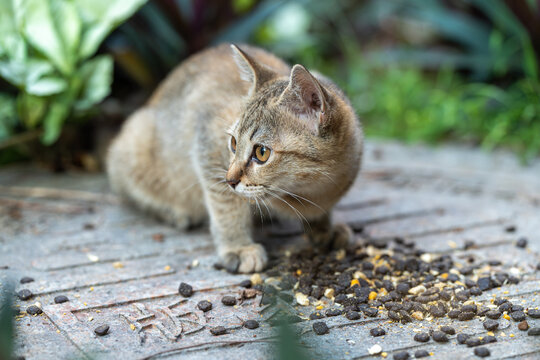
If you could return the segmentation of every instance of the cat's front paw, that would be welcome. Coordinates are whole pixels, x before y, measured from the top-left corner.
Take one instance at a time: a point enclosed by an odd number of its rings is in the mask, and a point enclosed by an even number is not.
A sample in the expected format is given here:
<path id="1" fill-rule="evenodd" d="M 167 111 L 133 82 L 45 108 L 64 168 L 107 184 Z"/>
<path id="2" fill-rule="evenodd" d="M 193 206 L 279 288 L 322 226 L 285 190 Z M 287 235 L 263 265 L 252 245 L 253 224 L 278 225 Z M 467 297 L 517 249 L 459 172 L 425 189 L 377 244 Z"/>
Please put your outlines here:
<path id="1" fill-rule="evenodd" d="M 348 244 L 352 241 L 354 235 L 352 230 L 347 224 L 339 223 L 334 225 L 332 232 L 332 248 L 337 249 L 346 248 Z"/>
<path id="2" fill-rule="evenodd" d="M 222 257 L 222 266 L 228 271 L 232 273 L 248 273 L 259 272 L 263 270 L 267 263 L 267 256 L 264 247 L 259 244 L 253 244 L 245 246 L 226 252 Z"/>

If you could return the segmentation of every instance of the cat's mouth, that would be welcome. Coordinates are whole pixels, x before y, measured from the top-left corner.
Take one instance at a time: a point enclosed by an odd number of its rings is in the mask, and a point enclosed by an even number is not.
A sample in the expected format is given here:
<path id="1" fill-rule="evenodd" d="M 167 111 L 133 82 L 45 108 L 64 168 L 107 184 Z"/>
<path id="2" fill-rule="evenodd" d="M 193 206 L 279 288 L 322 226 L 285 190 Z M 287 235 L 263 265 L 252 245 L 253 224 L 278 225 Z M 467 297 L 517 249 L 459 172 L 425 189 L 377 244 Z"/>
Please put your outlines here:
<path id="1" fill-rule="evenodd" d="M 267 194 L 263 185 L 248 185 L 241 183 L 240 183 L 234 188 L 234 192 L 238 193 L 238 194 L 248 198 L 260 198 L 266 196 Z"/>

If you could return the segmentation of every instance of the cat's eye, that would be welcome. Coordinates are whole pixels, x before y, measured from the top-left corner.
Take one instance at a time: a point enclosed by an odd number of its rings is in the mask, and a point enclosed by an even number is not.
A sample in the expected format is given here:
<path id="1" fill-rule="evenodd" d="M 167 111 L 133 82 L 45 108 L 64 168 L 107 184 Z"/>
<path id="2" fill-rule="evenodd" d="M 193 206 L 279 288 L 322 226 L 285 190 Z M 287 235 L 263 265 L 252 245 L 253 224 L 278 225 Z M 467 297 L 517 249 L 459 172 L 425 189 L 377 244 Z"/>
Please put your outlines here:
<path id="1" fill-rule="evenodd" d="M 236 151 L 236 146 L 237 146 L 235 137 L 233 136 L 231 136 L 230 142 L 230 146 L 232 153 L 235 153 Z"/>
<path id="2" fill-rule="evenodd" d="M 272 151 L 268 148 L 262 145 L 255 145 L 254 152 L 254 160 L 261 164 L 266 162 L 270 156 L 271 152 Z"/>

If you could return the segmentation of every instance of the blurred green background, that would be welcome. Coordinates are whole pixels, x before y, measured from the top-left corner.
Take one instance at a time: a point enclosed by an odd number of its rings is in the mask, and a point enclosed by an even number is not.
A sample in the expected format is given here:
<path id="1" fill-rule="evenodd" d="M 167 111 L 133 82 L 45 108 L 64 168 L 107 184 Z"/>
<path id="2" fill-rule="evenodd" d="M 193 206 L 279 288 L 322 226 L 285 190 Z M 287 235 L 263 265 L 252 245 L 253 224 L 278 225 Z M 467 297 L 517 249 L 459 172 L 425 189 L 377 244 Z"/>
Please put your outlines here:
<path id="1" fill-rule="evenodd" d="M 0 89 L 0 164 L 32 159 L 58 170 L 77 167 L 98 171 L 106 142 L 129 113 L 142 104 L 162 78 L 184 58 L 205 47 L 222 42 L 248 42 L 262 46 L 293 63 L 301 63 L 334 79 L 350 97 L 369 137 L 392 138 L 408 142 L 438 143 L 451 142 L 490 149 L 500 147 L 512 150 L 525 162 L 540 155 L 540 91 L 539 68 L 540 40 L 540 1 L 536 0 L 280 0 L 21 0 L 0 0 Z"/>

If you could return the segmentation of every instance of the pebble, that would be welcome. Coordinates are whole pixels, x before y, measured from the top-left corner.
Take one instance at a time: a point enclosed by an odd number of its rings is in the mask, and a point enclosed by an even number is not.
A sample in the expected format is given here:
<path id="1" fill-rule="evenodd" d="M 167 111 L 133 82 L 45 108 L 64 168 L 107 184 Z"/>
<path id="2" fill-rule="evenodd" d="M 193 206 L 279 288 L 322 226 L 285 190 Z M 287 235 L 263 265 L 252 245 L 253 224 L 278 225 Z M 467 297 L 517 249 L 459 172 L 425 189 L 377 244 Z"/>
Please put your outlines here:
<path id="1" fill-rule="evenodd" d="M 418 342 L 428 342 L 430 338 L 430 335 L 426 332 L 421 332 L 414 335 L 414 340 Z"/>
<path id="2" fill-rule="evenodd" d="M 20 279 L 20 283 L 22 284 L 31 283 L 29 282 L 34 282 L 35 280 L 33 278 L 29 277 L 24 277 Z"/>
<path id="3" fill-rule="evenodd" d="M 382 351 L 382 347 L 380 345 L 376 344 L 377 345 L 373 345 L 370 349 L 369 347 L 368 352 L 371 356 L 372 355 L 380 354 Z"/>
<path id="4" fill-rule="evenodd" d="M 211 310 L 213 306 L 212 303 L 206 300 L 201 300 L 197 305 L 197 306 L 201 311 L 206 312 L 210 311 Z"/>
<path id="5" fill-rule="evenodd" d="M 409 353 L 405 351 L 404 351 L 393 354 L 393 358 L 396 360 L 405 360 L 409 359 Z"/>
<path id="6" fill-rule="evenodd" d="M 441 326 L 440 330 L 449 335 L 455 335 L 456 333 L 455 329 L 453 327 L 449 326 Z"/>
<path id="7" fill-rule="evenodd" d="M 415 358 L 422 358 L 430 356 L 429 352 L 425 350 L 421 349 L 423 350 L 417 350 L 415 353 Z"/>
<path id="8" fill-rule="evenodd" d="M 526 319 L 526 316 L 524 312 L 522 311 L 515 311 L 510 314 L 510 315 L 514 321 L 520 322 Z"/>
<path id="9" fill-rule="evenodd" d="M 530 328 L 527 334 L 529 335 L 527 336 L 539 336 L 540 334 L 540 327 L 532 327 L 534 328 Z"/>
<path id="10" fill-rule="evenodd" d="M 459 344 L 464 344 L 469 339 L 471 335 L 461 333 L 457 335 L 457 340 Z"/>
<path id="11" fill-rule="evenodd" d="M 17 294 L 17 295 L 21 301 L 22 300 L 25 301 L 30 299 L 33 297 L 33 293 L 30 290 L 26 289 L 21 289 Z"/>
<path id="12" fill-rule="evenodd" d="M 259 327 L 259 322 L 255 320 L 248 320 L 244 322 L 243 326 L 248 329 L 255 329 Z"/>
<path id="13" fill-rule="evenodd" d="M 59 295 L 55 297 L 54 300 L 55 303 L 58 304 L 64 303 L 69 301 L 68 297 L 64 295 Z"/>
<path id="14" fill-rule="evenodd" d="M 463 312 L 459 314 L 458 319 L 461 321 L 467 321 L 473 319 L 475 316 L 475 314 L 471 312 Z"/>
<path id="15" fill-rule="evenodd" d="M 445 343 L 449 341 L 447 334 L 441 331 L 434 331 L 432 335 L 433 340 L 437 342 L 441 342 Z"/>
<path id="16" fill-rule="evenodd" d="M 380 328 L 372 328 L 370 331 L 370 335 L 374 337 L 384 336 L 386 333 L 386 331 L 384 329 Z"/>
<path id="17" fill-rule="evenodd" d="M 476 356 L 483 357 L 487 357 L 491 355 L 489 349 L 488 349 L 484 347 L 479 347 L 474 349 L 474 353 Z"/>
<path id="18" fill-rule="evenodd" d="M 179 293 L 184 297 L 191 297 L 193 293 L 193 290 L 192 286 L 186 283 L 182 282 L 179 287 Z"/>
<path id="19" fill-rule="evenodd" d="M 528 322 L 525 320 L 521 322 L 518 325 L 518 329 L 522 331 L 527 331 L 529 328 Z"/>
<path id="20" fill-rule="evenodd" d="M 486 330 L 491 331 L 495 330 L 499 327 L 499 323 L 495 320 L 489 319 L 485 321 L 484 321 L 483 325 Z"/>
<path id="21" fill-rule="evenodd" d="M 314 322 L 312 326 L 314 331 L 317 335 L 323 335 L 328 333 L 329 331 L 329 329 L 325 322 L 321 321 L 317 321 L 319 322 Z"/>
<path id="22" fill-rule="evenodd" d="M 227 333 L 227 329 L 223 326 L 216 326 L 218 327 L 211 328 L 210 331 L 212 335 L 216 336 L 223 335 Z"/>
<path id="23" fill-rule="evenodd" d="M 103 325 L 96 327 L 94 330 L 95 334 L 99 336 L 104 336 L 107 334 L 108 334 L 110 328 L 109 325 Z"/>
<path id="24" fill-rule="evenodd" d="M 486 312 L 485 316 L 491 319 L 495 319 L 493 320 L 499 319 L 502 314 L 499 310 L 491 310 L 487 312 Z"/>
<path id="25" fill-rule="evenodd" d="M 42 313 L 43 312 L 41 308 L 35 305 L 30 305 L 26 310 L 26 312 L 30 315 L 38 315 Z"/>
<path id="26" fill-rule="evenodd" d="M 540 310 L 536 309 L 529 309 L 528 312 L 528 316 L 532 318 L 539 319 L 540 317 Z"/>
<path id="27" fill-rule="evenodd" d="M 349 320 L 357 320 L 361 318 L 361 316 L 359 312 L 355 311 L 347 311 L 345 315 L 345 317 Z"/>
<path id="28" fill-rule="evenodd" d="M 237 304 L 237 301 L 235 297 L 234 296 L 226 295 L 227 296 L 223 296 L 221 300 L 222 303 L 227 306 L 233 306 Z"/>
<path id="29" fill-rule="evenodd" d="M 525 238 L 521 238 L 516 242 L 516 246 L 519 248 L 526 248 L 528 243 L 528 240 Z"/>

